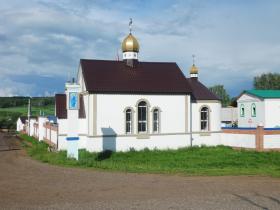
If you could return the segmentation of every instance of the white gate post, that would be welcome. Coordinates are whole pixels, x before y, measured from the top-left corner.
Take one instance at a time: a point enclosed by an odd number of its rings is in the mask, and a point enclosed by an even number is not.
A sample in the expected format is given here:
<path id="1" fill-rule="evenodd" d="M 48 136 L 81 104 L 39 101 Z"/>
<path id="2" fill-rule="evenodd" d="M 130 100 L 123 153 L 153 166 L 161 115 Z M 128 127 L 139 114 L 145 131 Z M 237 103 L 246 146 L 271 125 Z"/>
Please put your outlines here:
<path id="1" fill-rule="evenodd" d="M 67 107 L 67 114 L 68 128 L 66 140 L 67 140 L 67 157 L 74 158 L 78 160 L 78 149 L 79 143 L 78 145 L 79 138 L 79 134 L 78 136 L 79 130 L 78 120 L 79 106 L 79 94 L 80 86 L 77 84 L 73 82 L 74 83 L 66 83 L 66 87 Z"/>

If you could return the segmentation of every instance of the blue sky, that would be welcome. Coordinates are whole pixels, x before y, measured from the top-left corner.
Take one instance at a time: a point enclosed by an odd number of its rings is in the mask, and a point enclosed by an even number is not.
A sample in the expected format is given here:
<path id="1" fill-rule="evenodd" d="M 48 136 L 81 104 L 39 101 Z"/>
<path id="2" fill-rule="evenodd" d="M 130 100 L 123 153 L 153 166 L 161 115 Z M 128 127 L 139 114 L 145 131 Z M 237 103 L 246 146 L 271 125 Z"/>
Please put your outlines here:
<path id="1" fill-rule="evenodd" d="M 65 0 L 25 0 L 1 0 L 0 5 L 0 96 L 21 95 L 30 95 L 34 96 L 51 95 L 64 90 L 64 84 L 67 78 L 75 76 L 80 58 L 114 60 L 120 48 L 121 41 L 127 35 L 129 17 L 133 18 L 133 32 L 140 42 L 140 61 L 176 61 L 187 77 L 189 68 L 192 63 L 192 54 L 196 54 L 196 65 L 200 68 L 199 79 L 208 86 L 219 84 L 223 84 L 232 96 L 238 95 L 242 90 L 252 88 L 253 77 L 267 72 L 280 72 L 280 29 L 279 25 L 280 15 L 280 1 L 236 0 L 229 1 L 207 0 L 196 1 L 192 0 L 157 0 L 153 1 L 143 0 L 128 1 L 124 0 L 117 1 L 109 0 L 96 1 L 90 0 L 71 1 Z"/>

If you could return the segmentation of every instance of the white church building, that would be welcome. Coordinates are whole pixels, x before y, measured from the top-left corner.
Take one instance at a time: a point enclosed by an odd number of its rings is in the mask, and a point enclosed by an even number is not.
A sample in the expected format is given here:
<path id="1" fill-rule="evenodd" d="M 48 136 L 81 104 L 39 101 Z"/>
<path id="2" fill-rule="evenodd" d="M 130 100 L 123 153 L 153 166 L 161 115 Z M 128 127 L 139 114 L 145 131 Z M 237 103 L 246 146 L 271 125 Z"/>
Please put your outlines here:
<path id="1" fill-rule="evenodd" d="M 221 122 L 221 104 L 219 98 L 209 91 L 198 79 L 198 68 L 193 64 L 190 70 L 190 78 L 185 76 L 176 63 L 166 62 L 145 62 L 138 59 L 139 47 L 138 41 L 131 33 L 124 39 L 122 45 L 123 57 L 122 61 L 110 60 L 90 60 L 80 59 L 76 82 L 65 83 L 65 94 L 56 94 L 56 114 L 59 126 L 58 133 L 58 150 L 67 150 L 67 141 L 76 141 L 79 148 L 83 148 L 89 151 L 102 151 L 106 150 L 119 151 L 127 151 L 131 149 L 139 150 L 147 148 L 152 149 L 175 149 L 192 145 L 216 145 L 220 144 Z"/>

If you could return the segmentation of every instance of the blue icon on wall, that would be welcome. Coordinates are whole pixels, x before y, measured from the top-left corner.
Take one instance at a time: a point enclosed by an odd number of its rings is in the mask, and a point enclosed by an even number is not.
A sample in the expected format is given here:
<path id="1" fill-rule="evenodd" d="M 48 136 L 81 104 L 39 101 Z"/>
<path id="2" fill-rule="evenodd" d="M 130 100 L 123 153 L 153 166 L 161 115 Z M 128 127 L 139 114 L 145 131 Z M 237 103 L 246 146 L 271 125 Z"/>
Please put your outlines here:
<path id="1" fill-rule="evenodd" d="M 74 92 L 70 92 L 69 95 L 69 109 L 78 109 L 78 93 Z"/>

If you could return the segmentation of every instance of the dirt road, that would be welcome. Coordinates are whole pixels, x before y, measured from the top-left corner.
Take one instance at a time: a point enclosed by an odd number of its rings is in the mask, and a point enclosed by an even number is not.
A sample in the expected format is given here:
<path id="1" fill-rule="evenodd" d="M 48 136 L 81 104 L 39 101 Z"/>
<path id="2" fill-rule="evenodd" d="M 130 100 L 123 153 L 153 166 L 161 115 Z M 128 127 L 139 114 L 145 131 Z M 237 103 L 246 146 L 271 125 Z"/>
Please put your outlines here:
<path id="1" fill-rule="evenodd" d="M 0 209 L 280 209 L 280 179 L 264 177 L 188 177 L 161 175 L 116 173 L 108 172 L 103 172 L 87 169 L 76 169 L 53 166 L 35 161 L 29 158 L 23 150 L 8 149 L 8 144 L 17 145 L 15 138 L 8 138 L 0 133 L 0 174 Z"/>

